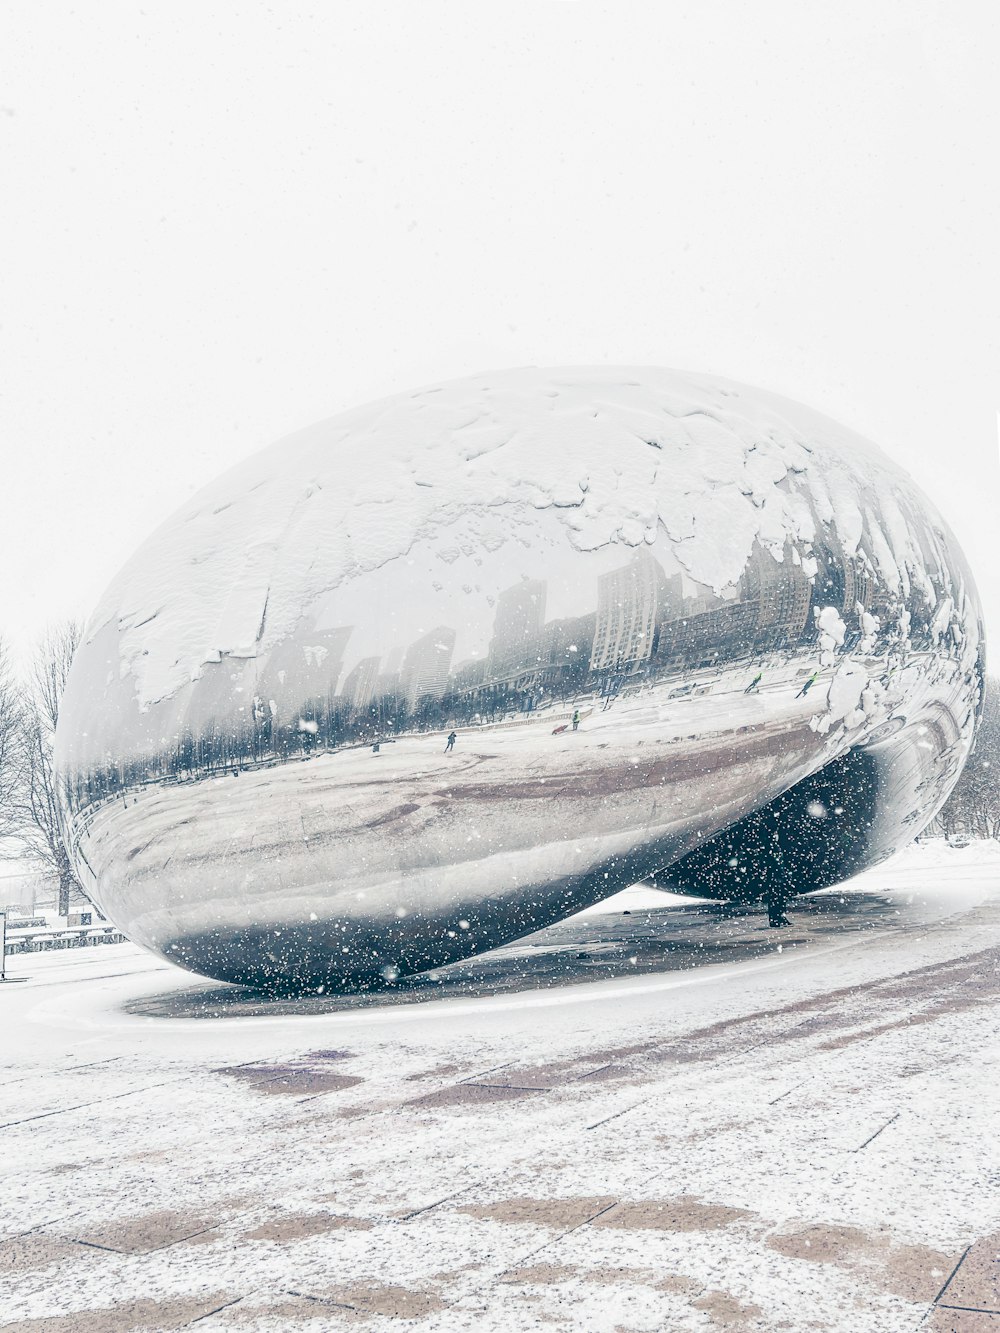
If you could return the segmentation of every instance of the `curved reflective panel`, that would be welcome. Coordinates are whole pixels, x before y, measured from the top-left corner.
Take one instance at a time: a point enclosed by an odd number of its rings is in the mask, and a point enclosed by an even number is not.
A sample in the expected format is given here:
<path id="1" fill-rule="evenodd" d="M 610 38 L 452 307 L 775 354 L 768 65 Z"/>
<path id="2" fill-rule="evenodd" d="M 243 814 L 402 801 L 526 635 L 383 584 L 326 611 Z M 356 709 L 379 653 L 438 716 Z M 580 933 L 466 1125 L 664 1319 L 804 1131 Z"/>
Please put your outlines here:
<path id="1" fill-rule="evenodd" d="M 806 408 L 729 382 L 656 369 L 597 369 L 487 374 L 370 405 L 273 445 L 201 493 L 151 538 L 114 582 L 89 623 L 63 703 L 56 748 L 67 838 L 79 876 L 104 911 L 135 940 L 203 974 L 266 988 L 371 985 L 468 956 L 549 924 L 642 878 L 709 896 L 778 902 L 853 874 L 913 837 L 945 801 L 971 746 L 983 675 L 983 634 L 974 586 L 952 535 L 908 479 L 869 444 Z"/>

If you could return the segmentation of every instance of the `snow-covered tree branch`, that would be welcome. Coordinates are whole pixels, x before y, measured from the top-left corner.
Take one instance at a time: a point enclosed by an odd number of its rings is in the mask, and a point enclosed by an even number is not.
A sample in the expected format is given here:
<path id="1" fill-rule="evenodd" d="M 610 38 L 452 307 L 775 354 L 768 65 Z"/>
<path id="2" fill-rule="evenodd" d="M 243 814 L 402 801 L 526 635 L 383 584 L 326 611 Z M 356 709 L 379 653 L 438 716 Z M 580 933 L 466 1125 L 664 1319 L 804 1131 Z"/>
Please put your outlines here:
<path id="1" fill-rule="evenodd" d="M 19 832 L 21 821 L 20 801 L 23 740 L 22 714 L 23 708 L 21 691 L 12 668 L 9 651 L 4 641 L 0 638 L 0 839 L 14 836 Z"/>
<path id="2" fill-rule="evenodd" d="M 72 621 L 49 630 L 39 642 L 26 673 L 19 709 L 20 747 L 20 778 L 17 797 L 18 831 L 28 854 L 41 863 L 58 880 L 58 910 L 62 916 L 68 912 L 71 892 L 83 892 L 72 869 L 64 843 L 58 815 L 53 757 L 55 734 L 63 692 L 79 638 L 79 627 Z"/>
<path id="3" fill-rule="evenodd" d="M 947 837 L 990 838 L 1000 839 L 1000 680 L 992 677 L 987 680 L 984 710 L 973 751 L 952 794 L 935 821 Z"/>

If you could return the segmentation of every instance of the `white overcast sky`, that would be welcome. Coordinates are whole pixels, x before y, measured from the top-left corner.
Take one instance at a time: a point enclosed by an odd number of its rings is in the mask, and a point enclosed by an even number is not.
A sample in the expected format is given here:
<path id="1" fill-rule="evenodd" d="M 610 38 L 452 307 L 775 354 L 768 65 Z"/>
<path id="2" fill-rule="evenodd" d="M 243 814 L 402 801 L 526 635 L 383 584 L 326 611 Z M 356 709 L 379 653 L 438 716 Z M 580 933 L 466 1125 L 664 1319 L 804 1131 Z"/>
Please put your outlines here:
<path id="1" fill-rule="evenodd" d="M 912 471 L 958 532 L 976 571 L 994 632 L 1000 627 L 998 412 L 1000 397 L 1000 59 L 996 4 L 942 0 L 564 2 L 560 0 L 222 3 L 5 0 L 0 17 L 0 629 L 22 649 L 47 621 L 87 612 L 130 551 L 198 486 L 270 440 L 362 401 L 439 378 L 523 363 L 647 363 L 720 373 L 799 398 L 867 434 Z"/>

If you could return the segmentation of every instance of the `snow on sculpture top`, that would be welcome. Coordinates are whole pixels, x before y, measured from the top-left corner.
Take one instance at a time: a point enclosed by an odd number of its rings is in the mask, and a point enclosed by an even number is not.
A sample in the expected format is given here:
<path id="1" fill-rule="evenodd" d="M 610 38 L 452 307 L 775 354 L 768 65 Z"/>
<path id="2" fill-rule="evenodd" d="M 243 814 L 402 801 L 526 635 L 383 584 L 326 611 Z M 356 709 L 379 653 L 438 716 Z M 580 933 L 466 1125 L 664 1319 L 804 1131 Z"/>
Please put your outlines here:
<path id="1" fill-rule="evenodd" d="M 116 621 L 121 678 L 130 677 L 140 710 L 167 698 L 221 657 L 250 658 L 266 652 L 289 635 L 306 609 L 334 588 L 405 554 L 420 540 L 433 542 L 437 559 L 447 565 L 461 553 L 464 517 L 516 519 L 517 508 L 555 511 L 573 548 L 584 552 L 613 544 L 636 548 L 667 539 L 678 565 L 696 582 L 719 593 L 736 586 L 756 543 L 778 562 L 790 556 L 814 573 L 810 550 L 819 525 L 833 525 L 845 554 L 857 552 L 863 535 L 881 583 L 905 602 L 914 588 L 935 603 L 930 574 L 947 568 L 943 542 L 924 533 L 924 550 L 909 515 L 914 505 L 926 510 L 904 475 L 860 437 L 805 407 L 720 379 L 651 368 L 523 369 L 485 374 L 388 398 L 291 435 L 229 472 L 194 498 L 154 534 L 108 589 L 86 627 L 88 640 Z M 949 608 L 941 632 L 965 608 Z"/>

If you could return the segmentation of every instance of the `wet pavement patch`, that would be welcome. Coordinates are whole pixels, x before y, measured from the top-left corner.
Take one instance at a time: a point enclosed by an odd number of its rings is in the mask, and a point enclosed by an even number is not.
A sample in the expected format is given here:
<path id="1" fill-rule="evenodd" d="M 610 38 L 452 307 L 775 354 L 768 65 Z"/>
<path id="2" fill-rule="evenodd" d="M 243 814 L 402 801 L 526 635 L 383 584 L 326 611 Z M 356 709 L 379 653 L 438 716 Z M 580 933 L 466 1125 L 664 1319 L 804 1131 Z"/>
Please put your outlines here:
<path id="1" fill-rule="evenodd" d="M 690 1302 L 694 1308 L 704 1311 L 716 1326 L 745 1329 L 754 1321 L 763 1319 L 763 1313 L 757 1305 L 745 1304 L 726 1292 L 715 1290 L 711 1290 Z"/>
<path id="2" fill-rule="evenodd" d="M 954 1267 L 957 1257 L 922 1245 L 894 1245 L 880 1258 L 883 1266 L 881 1277 L 886 1290 L 905 1299 L 917 1302 L 933 1300 L 942 1284 Z"/>
<path id="3" fill-rule="evenodd" d="M 532 1265 L 511 1269 L 501 1274 L 498 1280 L 502 1283 L 507 1284 L 546 1286 L 560 1282 L 575 1281 L 579 1279 L 580 1273 L 575 1266 L 550 1263 L 537 1263 Z"/>
<path id="4" fill-rule="evenodd" d="M 927 1321 L 921 1325 L 920 1333 L 1000 1333 L 1000 1314 L 987 1311 L 969 1310 L 940 1305 L 935 1307 Z"/>
<path id="5" fill-rule="evenodd" d="M 405 1081 L 422 1081 L 428 1079 L 447 1077 L 461 1072 L 461 1067 L 453 1063 L 447 1063 L 425 1070 L 410 1074 L 405 1076 Z"/>
<path id="6" fill-rule="evenodd" d="M 356 1086 L 364 1081 L 361 1077 L 334 1072 L 302 1063 L 288 1064 L 269 1064 L 223 1067 L 212 1071 L 218 1074 L 242 1081 L 258 1092 L 270 1095 L 317 1095 L 325 1092 L 340 1091 Z"/>
<path id="7" fill-rule="evenodd" d="M 855 1227 L 827 1224 L 813 1224 L 794 1231 L 770 1235 L 765 1242 L 769 1248 L 787 1257 L 807 1260 L 816 1263 L 839 1263 L 855 1254 L 872 1248 L 872 1238 L 864 1231 Z"/>
<path id="8" fill-rule="evenodd" d="M 963 1307 L 1000 1313 L 1000 1231 L 978 1241 L 968 1249 L 939 1298 L 941 1305 Z"/>
<path id="9" fill-rule="evenodd" d="M 565 1081 L 565 1076 L 559 1068 L 543 1064 L 519 1069 L 506 1069 L 488 1077 L 484 1076 L 470 1080 L 472 1086 L 533 1091 L 546 1091 Z"/>
<path id="10" fill-rule="evenodd" d="M 451 1086 L 404 1103 L 406 1107 L 417 1109 L 427 1109 L 508 1101 L 544 1095 L 545 1089 L 537 1088 L 512 1087 L 474 1083 L 466 1083 Z"/>
<path id="11" fill-rule="evenodd" d="M 255 1329 L 282 1330 L 300 1323 L 328 1318 L 333 1313 L 352 1319 L 354 1313 L 343 1308 L 335 1311 L 333 1306 L 312 1297 L 285 1294 L 269 1297 L 246 1298 L 225 1311 L 225 1328 L 250 1325 Z"/>
<path id="12" fill-rule="evenodd" d="M 634 1071 L 626 1066 L 615 1064 L 609 1064 L 577 1076 L 577 1082 L 600 1082 L 629 1077 L 634 1075 Z"/>
<path id="13" fill-rule="evenodd" d="M 310 1297 L 320 1305 L 320 1310 L 315 1312 L 314 1317 L 321 1316 L 323 1306 L 337 1307 L 337 1313 L 348 1312 L 367 1320 L 373 1316 L 410 1320 L 427 1317 L 444 1309 L 444 1303 L 435 1292 L 392 1285 L 367 1284 L 360 1286 L 330 1288 L 321 1292 L 295 1292 L 289 1294 Z"/>
<path id="14" fill-rule="evenodd" d="M 667 1274 L 659 1279 L 653 1284 L 654 1289 L 675 1294 L 690 1294 L 699 1289 L 699 1284 L 687 1277 L 676 1274 Z"/>
<path id="15" fill-rule="evenodd" d="M 266 1240 L 280 1242 L 292 1241 L 340 1229 L 371 1230 L 373 1223 L 365 1218 L 327 1213 L 289 1213 L 271 1218 L 246 1234 L 248 1240 Z"/>
<path id="16" fill-rule="evenodd" d="M 26 1319 L 0 1324 L 0 1333 L 138 1333 L 156 1329 L 158 1333 L 171 1333 L 231 1305 L 237 1297 L 216 1295 L 157 1300 L 137 1300 L 97 1309 L 79 1310 L 72 1313 Z"/>
<path id="17" fill-rule="evenodd" d="M 850 1226 L 831 1224 L 813 1224 L 799 1229 L 769 1236 L 765 1242 L 769 1248 L 786 1257 L 819 1264 L 836 1264 L 877 1279 L 879 1287 L 912 1302 L 932 1302 L 956 1267 L 961 1256 L 940 1251 L 924 1245 L 896 1242 L 887 1230 L 868 1231 Z"/>
<path id="18" fill-rule="evenodd" d="M 145 1254 L 203 1235 L 215 1226 L 218 1222 L 194 1215 L 169 1211 L 156 1211 L 142 1216 L 122 1219 L 72 1232 L 67 1237 L 83 1245 L 124 1254 Z"/>
<path id="19" fill-rule="evenodd" d="M 41 1232 L 34 1232 L 0 1241 L 0 1274 L 38 1270 L 67 1259 L 80 1258 L 80 1249 L 72 1242 L 60 1237 Z"/>
<path id="20" fill-rule="evenodd" d="M 690 1196 L 679 1196 L 674 1199 L 621 1202 L 618 1206 L 603 1214 L 593 1222 L 593 1226 L 630 1230 L 660 1230 L 678 1232 L 691 1232 L 717 1230 L 754 1215 L 748 1210 L 715 1204 L 708 1204 Z"/>
<path id="21" fill-rule="evenodd" d="M 572 1229 L 590 1221 L 617 1202 L 613 1196 L 573 1197 L 558 1199 L 539 1199 L 528 1197 L 512 1198 L 491 1203 L 462 1205 L 457 1211 L 480 1219 L 515 1225 L 534 1225 L 562 1231 Z"/>

